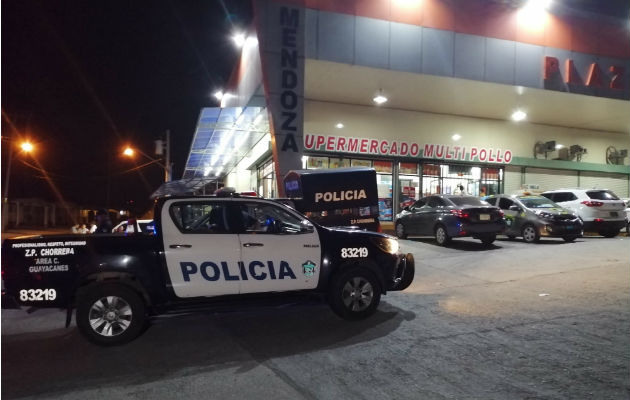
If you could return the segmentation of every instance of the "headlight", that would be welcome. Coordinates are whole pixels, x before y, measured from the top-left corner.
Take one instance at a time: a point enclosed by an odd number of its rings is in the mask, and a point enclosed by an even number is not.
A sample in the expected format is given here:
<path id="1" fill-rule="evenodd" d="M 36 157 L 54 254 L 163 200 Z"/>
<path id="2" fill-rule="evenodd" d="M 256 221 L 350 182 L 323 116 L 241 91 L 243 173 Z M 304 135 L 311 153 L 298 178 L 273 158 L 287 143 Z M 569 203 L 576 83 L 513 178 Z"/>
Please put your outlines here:
<path id="1" fill-rule="evenodd" d="M 381 250 L 386 253 L 393 254 L 397 254 L 399 247 L 398 240 L 394 238 L 376 237 L 370 239 L 373 243 Z"/>
<path id="2" fill-rule="evenodd" d="M 541 218 L 549 220 L 553 220 L 554 218 L 554 214 L 546 212 L 540 212 L 539 215 Z"/>

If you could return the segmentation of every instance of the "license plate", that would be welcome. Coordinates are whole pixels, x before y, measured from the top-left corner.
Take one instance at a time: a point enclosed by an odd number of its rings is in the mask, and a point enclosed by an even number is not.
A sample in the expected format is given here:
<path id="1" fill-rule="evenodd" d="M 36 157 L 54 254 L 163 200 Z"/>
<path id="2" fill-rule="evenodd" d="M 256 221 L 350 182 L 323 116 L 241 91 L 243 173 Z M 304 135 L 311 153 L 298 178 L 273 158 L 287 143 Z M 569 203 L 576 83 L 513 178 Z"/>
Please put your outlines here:
<path id="1" fill-rule="evenodd" d="M 490 219 L 490 215 L 488 214 L 480 214 L 479 216 L 479 220 L 484 221 L 489 221 Z"/>
<path id="2" fill-rule="evenodd" d="M 616 217 L 618 216 L 618 212 L 610 212 L 610 216 L 612 217 Z"/>

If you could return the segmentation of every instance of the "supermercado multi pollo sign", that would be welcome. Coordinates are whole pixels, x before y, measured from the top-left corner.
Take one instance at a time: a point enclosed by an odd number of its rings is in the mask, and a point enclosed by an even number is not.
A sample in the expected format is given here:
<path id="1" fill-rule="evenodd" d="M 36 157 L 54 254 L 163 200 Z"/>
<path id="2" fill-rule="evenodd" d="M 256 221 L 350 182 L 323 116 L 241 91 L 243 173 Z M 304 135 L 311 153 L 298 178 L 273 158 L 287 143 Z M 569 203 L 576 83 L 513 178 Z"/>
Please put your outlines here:
<path id="1" fill-rule="evenodd" d="M 480 146 L 449 145 L 436 143 L 428 143 L 420 144 L 415 142 L 385 139 L 361 138 L 328 135 L 306 134 L 304 138 L 304 150 L 331 152 L 351 153 L 365 155 L 375 155 L 395 157 L 402 157 L 425 158 L 458 161 L 465 161 L 508 164 L 512 162 L 512 150 Z"/>

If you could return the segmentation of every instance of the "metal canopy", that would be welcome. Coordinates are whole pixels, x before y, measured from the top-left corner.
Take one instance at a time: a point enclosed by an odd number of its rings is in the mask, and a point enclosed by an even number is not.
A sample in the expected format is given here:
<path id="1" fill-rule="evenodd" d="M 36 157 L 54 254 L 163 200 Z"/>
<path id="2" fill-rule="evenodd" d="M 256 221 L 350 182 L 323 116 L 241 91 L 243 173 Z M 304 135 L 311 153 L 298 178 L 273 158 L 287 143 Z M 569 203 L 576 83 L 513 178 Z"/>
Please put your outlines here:
<path id="1" fill-rule="evenodd" d="M 198 179 L 204 178 L 208 181 L 217 180 L 229 173 L 264 135 L 269 132 L 269 126 L 266 107 L 229 107 L 225 108 L 202 108 L 183 175 L 183 180 Z"/>
<path id="2" fill-rule="evenodd" d="M 185 179 L 167 182 L 163 183 L 158 189 L 151 194 L 150 198 L 154 199 L 158 197 L 181 195 L 187 195 L 204 194 L 206 186 L 212 183 L 216 184 L 217 178 L 206 178 L 202 177 L 200 178 Z"/>

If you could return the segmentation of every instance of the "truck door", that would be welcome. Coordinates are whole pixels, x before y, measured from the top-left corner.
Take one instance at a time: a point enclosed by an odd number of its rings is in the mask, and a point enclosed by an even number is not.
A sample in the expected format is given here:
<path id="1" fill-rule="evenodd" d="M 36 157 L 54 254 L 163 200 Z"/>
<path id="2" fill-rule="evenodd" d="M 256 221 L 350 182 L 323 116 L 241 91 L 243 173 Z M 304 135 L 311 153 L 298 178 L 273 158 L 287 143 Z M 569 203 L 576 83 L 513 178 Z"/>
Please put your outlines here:
<path id="1" fill-rule="evenodd" d="M 262 201 L 240 199 L 235 200 L 245 227 L 239 235 L 243 271 L 241 283 L 241 293 L 247 293 L 314 289 L 318 284 L 321 262 L 321 252 L 319 236 L 313 225 L 298 214 L 281 205 Z"/>
<path id="2" fill-rule="evenodd" d="M 173 289 L 178 297 L 214 296 L 239 293 L 241 276 L 239 268 L 241 257 L 238 235 L 229 222 L 228 209 L 231 199 L 183 199 L 166 201 L 161 211 L 162 231 L 166 263 Z"/>

